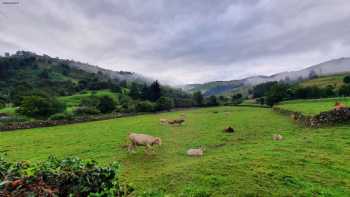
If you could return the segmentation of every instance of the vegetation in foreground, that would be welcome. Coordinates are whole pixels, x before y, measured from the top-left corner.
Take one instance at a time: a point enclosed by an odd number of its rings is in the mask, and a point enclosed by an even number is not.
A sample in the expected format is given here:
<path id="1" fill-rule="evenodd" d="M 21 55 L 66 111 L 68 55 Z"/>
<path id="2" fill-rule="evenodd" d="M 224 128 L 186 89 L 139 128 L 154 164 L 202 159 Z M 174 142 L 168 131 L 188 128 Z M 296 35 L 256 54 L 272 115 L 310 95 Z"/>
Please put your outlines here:
<path id="1" fill-rule="evenodd" d="M 0 150 L 9 159 L 14 161 L 23 160 L 40 161 L 53 154 L 60 158 L 71 156 L 78 156 L 84 159 L 93 159 L 106 164 L 116 161 L 121 161 L 121 181 L 131 184 L 138 192 L 145 191 L 158 191 L 176 196 L 190 196 L 194 193 L 206 196 L 350 196 L 350 163 L 346 156 L 350 154 L 350 139 L 349 126 L 340 126 L 327 128 L 313 129 L 302 128 L 290 121 L 288 117 L 282 116 L 267 108 L 227 107 L 219 107 L 149 115 L 145 115 L 104 121 L 37 129 L 31 129 L 24 132 L 10 132 L 0 133 Z M 162 138 L 162 146 L 154 149 L 154 152 L 145 153 L 141 147 L 133 154 L 126 153 L 127 135 L 130 131 L 145 133 Z M 186 121 L 184 125 L 175 127 L 159 124 L 159 118 L 166 118 L 170 119 L 179 117 L 181 113 L 185 113 Z M 193 158 L 185 155 L 187 149 L 202 146 L 206 149 L 202 158 Z M 223 129 L 228 126 L 233 126 L 235 134 L 224 133 Z M 273 134 L 280 134 L 284 137 L 282 141 L 272 141 Z"/>

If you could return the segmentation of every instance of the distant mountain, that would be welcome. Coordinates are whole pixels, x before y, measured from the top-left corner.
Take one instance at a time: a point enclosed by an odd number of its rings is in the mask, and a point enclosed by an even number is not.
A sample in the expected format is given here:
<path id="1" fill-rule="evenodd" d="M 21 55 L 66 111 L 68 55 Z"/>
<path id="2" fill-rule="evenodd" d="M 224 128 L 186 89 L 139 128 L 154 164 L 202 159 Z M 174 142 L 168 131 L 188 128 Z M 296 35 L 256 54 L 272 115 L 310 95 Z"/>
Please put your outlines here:
<path id="1" fill-rule="evenodd" d="M 319 76 L 324 76 L 343 73 L 350 72 L 350 58 L 339 58 L 322 63 L 297 71 L 284 72 L 275 74 L 270 76 L 255 76 L 242 79 L 238 80 L 226 81 L 220 81 L 210 82 L 202 84 L 192 84 L 186 85 L 183 89 L 190 92 L 201 91 L 205 96 L 216 95 L 227 94 L 235 92 L 239 92 L 246 93 L 250 86 L 251 87 L 263 83 L 271 81 L 296 81 L 306 79 L 316 75 Z"/>

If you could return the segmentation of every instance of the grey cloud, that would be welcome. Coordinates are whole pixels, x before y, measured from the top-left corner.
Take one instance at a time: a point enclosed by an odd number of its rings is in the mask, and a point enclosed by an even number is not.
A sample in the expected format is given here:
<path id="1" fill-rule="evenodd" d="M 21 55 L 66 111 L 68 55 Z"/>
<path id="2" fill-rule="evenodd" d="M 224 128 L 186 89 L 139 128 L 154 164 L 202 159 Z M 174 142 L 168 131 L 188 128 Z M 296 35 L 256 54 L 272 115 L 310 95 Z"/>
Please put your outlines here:
<path id="1" fill-rule="evenodd" d="M 213 80 L 233 79 L 254 74 L 270 74 L 281 71 L 300 68 L 332 58 L 348 55 L 350 40 L 350 3 L 346 0 L 321 0 L 317 1 L 311 0 L 298 1 L 288 0 L 283 1 L 271 0 L 223 0 L 219 1 L 205 0 L 179 0 L 175 1 L 157 0 L 148 1 L 134 0 L 98 0 L 55 0 L 51 1 L 41 0 L 26 1 L 20 0 L 18 7 L 10 7 L 0 4 L 0 12 L 8 16 L 0 18 L 0 52 L 13 51 L 20 49 L 29 50 L 91 63 L 115 70 L 130 70 L 171 83 L 189 83 Z"/>

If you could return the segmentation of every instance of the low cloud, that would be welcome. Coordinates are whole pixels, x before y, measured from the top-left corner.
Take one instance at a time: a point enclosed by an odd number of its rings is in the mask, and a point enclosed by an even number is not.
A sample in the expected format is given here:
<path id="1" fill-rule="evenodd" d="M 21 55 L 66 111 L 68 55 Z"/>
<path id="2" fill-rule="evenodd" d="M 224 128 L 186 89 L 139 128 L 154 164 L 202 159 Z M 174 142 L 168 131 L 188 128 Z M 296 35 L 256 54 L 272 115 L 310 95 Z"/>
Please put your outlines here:
<path id="1" fill-rule="evenodd" d="M 126 1 L 118 0 L 88 1 L 54 0 L 50 1 L 40 0 L 18 0 L 19 4 L 7 5 L 0 0 L 0 53 L 26 50 L 87 62 L 114 70 L 124 70 L 133 71 L 172 84 L 195 83 L 217 80 L 228 80 L 258 74 L 272 74 L 278 72 L 299 69 L 334 58 L 349 56 L 350 42 L 350 3 L 346 0 L 335 0 L 331 2 L 327 0 L 282 1 L 264 0 L 224 0 L 214 2 L 210 0 L 176 1 L 155 0 L 149 1 L 130 0 Z"/>

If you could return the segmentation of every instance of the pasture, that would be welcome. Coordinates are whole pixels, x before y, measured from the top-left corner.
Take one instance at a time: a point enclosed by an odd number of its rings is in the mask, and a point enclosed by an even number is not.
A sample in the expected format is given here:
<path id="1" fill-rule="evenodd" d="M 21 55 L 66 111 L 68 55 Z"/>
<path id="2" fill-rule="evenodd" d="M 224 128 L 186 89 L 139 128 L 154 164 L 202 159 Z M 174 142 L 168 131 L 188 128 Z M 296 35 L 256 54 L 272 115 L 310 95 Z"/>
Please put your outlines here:
<path id="1" fill-rule="evenodd" d="M 267 108 L 239 107 L 216 107 L 147 115 L 70 125 L 0 133 L 0 153 L 5 154 L 9 160 L 27 160 L 36 161 L 44 159 L 52 154 L 61 158 L 68 156 L 78 156 L 84 159 L 93 159 L 105 164 L 115 161 L 120 161 L 122 169 L 122 180 L 129 183 L 139 191 L 157 190 L 163 191 L 171 196 L 180 196 L 183 191 L 194 190 L 217 196 L 350 196 L 350 126 L 341 126 L 317 129 L 303 128 L 293 122 L 286 116 L 280 115 Z M 132 132 L 142 132 L 162 138 L 162 146 L 155 147 L 153 151 L 145 152 L 143 148 L 138 148 L 135 154 L 128 153 L 126 148 L 127 140 L 127 133 Z M 186 123 L 180 126 L 159 125 L 159 118 L 178 118 L 182 112 L 186 115 Z M 188 148 L 205 147 L 204 156 L 199 158 L 188 157 L 185 153 Z M 281 134 L 285 138 L 281 141 L 272 141 L 272 134 Z M 223 129 L 227 126 L 232 126 L 236 129 L 235 133 L 224 133 Z"/>
<path id="2" fill-rule="evenodd" d="M 350 73 L 344 73 L 346 74 L 341 74 L 326 76 L 321 76 L 314 79 L 302 81 L 300 85 L 304 87 L 316 86 L 324 88 L 330 85 L 335 87 L 338 88 L 344 84 L 343 81 L 344 77 L 349 75 Z"/>
<path id="3" fill-rule="evenodd" d="M 350 106 L 350 98 L 348 97 L 339 97 L 339 98 L 319 99 L 296 100 L 295 100 L 283 102 L 277 105 L 277 107 L 284 109 L 285 109 L 296 112 L 300 112 L 304 114 L 305 115 L 316 115 L 322 112 L 328 111 L 334 109 L 336 101 L 343 103 L 347 106 Z"/>

